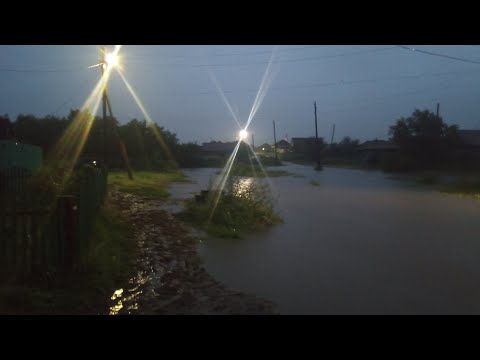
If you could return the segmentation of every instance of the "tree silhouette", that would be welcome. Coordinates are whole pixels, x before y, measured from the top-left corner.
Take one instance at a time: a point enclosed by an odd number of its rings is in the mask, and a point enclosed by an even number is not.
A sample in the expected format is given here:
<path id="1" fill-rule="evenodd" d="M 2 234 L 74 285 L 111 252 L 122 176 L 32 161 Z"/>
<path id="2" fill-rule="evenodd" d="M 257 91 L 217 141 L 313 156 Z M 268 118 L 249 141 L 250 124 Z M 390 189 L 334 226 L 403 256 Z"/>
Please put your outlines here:
<path id="1" fill-rule="evenodd" d="M 394 126 L 390 126 L 389 133 L 393 142 L 399 145 L 401 155 L 404 161 L 408 162 L 408 167 L 413 168 L 435 168 L 441 166 L 450 151 L 453 150 L 458 143 L 457 125 L 447 125 L 441 117 L 428 110 L 420 110 L 416 109 L 409 118 L 399 118 Z"/>

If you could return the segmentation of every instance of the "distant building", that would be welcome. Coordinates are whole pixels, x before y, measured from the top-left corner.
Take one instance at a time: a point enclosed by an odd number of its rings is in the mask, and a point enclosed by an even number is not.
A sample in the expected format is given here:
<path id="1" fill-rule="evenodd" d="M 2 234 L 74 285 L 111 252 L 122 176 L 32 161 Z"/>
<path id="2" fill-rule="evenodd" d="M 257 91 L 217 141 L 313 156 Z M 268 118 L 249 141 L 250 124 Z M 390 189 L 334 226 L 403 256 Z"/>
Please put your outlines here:
<path id="1" fill-rule="evenodd" d="M 369 165 L 377 165 L 382 162 L 382 159 L 384 159 L 387 153 L 395 152 L 399 150 L 399 146 L 390 141 L 380 140 L 375 139 L 371 141 L 367 141 L 361 144 L 357 147 L 357 151 L 358 151 L 364 154 L 363 159 L 363 163 Z"/>
<path id="2" fill-rule="evenodd" d="M 287 141 L 283 139 L 276 143 L 276 147 L 277 151 L 282 152 L 289 150 L 292 148 L 292 145 Z"/>
<path id="3" fill-rule="evenodd" d="M 265 143 L 255 149 L 258 151 L 266 151 L 268 152 L 273 150 L 271 145 L 267 143 Z"/>
<path id="4" fill-rule="evenodd" d="M 27 144 L 23 144 L 8 140 L 0 140 L 0 171 L 5 171 L 11 168 L 22 168 L 30 171 L 34 171 L 40 168 L 43 162 L 42 149 L 37 146 Z"/>
<path id="5" fill-rule="evenodd" d="M 291 138 L 293 150 L 295 153 L 308 154 L 312 152 L 316 145 L 316 138 L 312 137 L 308 137 L 310 138 Z"/>
<path id="6" fill-rule="evenodd" d="M 225 143 L 218 141 L 212 141 L 208 143 L 203 143 L 201 147 L 201 151 L 200 155 L 204 160 L 217 162 L 218 161 L 224 161 L 228 158 L 235 148 L 237 144 L 237 141 L 231 142 L 225 142 Z"/>
<path id="7" fill-rule="evenodd" d="M 6 196 L 21 192 L 22 188 L 27 180 L 35 170 L 38 170 L 42 165 L 42 150 L 40 147 L 32 145 L 18 143 L 13 140 L 0 140 L 0 199 Z"/>
<path id="8" fill-rule="evenodd" d="M 218 141 L 212 141 L 208 143 L 203 143 L 201 148 L 202 152 L 203 152 L 207 154 L 215 154 L 219 155 L 226 154 L 230 154 L 235 148 L 237 144 L 237 142 L 236 141 L 232 142 L 225 142 L 225 143 Z"/>
<path id="9" fill-rule="evenodd" d="M 370 151 L 378 152 L 384 152 L 397 151 L 399 148 L 399 146 L 389 141 L 375 139 L 371 141 L 367 141 L 361 144 L 357 147 L 357 150 L 360 151 L 365 152 L 363 151 L 372 152 Z"/>

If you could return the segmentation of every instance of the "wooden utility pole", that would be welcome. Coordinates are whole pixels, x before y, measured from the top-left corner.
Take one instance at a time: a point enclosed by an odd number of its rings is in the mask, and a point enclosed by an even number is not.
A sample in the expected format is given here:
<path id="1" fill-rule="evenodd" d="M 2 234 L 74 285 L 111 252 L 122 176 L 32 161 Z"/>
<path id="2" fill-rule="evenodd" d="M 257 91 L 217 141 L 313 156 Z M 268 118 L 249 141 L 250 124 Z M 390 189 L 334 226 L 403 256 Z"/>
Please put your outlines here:
<path id="1" fill-rule="evenodd" d="M 317 111 L 316 102 L 314 102 L 314 106 L 315 124 L 316 144 L 316 155 L 317 165 L 316 169 L 319 170 L 321 170 L 320 156 L 320 152 L 318 135 L 317 116 Z"/>
<path id="2" fill-rule="evenodd" d="M 102 101 L 103 123 L 103 158 L 104 166 L 108 165 L 107 164 L 107 143 L 106 145 L 107 139 L 107 103 L 106 99 L 107 93 L 107 85 L 105 81 L 103 88 L 102 95 Z M 105 73 L 106 67 L 106 49 L 103 45 L 101 48 L 101 64 L 100 69 L 101 67 L 102 80 Z"/>
<path id="3" fill-rule="evenodd" d="M 252 147 L 254 150 L 254 135 L 252 131 L 251 138 Z"/>
<path id="4" fill-rule="evenodd" d="M 331 140 L 330 144 L 333 144 L 334 137 L 335 131 L 335 124 L 333 124 L 333 126 Z"/>
<path id="5" fill-rule="evenodd" d="M 107 106 L 108 108 L 110 117 L 112 120 L 112 126 L 123 160 L 128 173 L 129 180 L 133 180 L 133 173 L 128 160 L 128 156 L 125 147 L 120 138 L 113 122 L 114 117 L 110 101 L 108 96 L 107 89 L 107 83 L 105 79 L 104 80 L 105 82 L 103 86 L 102 98 L 103 120 L 104 129 L 103 130 L 103 137 L 104 147 L 103 151 L 104 165 L 105 167 L 107 164 Z M 106 57 L 106 48 L 102 46 L 101 51 L 102 53 L 101 66 L 102 79 L 105 75 L 105 71 L 107 66 Z"/>
<path id="6" fill-rule="evenodd" d="M 128 156 L 125 145 L 124 144 L 121 140 L 115 127 L 115 124 L 113 124 L 113 128 L 114 132 L 120 152 L 122 156 L 124 164 L 127 170 L 128 176 L 130 180 L 133 180 L 133 172 L 130 166 Z M 106 100 L 108 107 L 110 117 L 112 120 L 112 124 L 114 118 L 110 101 L 110 100 L 107 94 L 106 99 Z"/>
<path id="7" fill-rule="evenodd" d="M 436 116 L 439 117 L 439 109 L 440 105 L 438 102 L 437 105 Z"/>
<path id="8" fill-rule="evenodd" d="M 276 134 L 275 121 L 273 121 L 273 125 L 274 139 L 274 148 L 275 160 L 278 160 L 277 153 L 277 149 Z"/>

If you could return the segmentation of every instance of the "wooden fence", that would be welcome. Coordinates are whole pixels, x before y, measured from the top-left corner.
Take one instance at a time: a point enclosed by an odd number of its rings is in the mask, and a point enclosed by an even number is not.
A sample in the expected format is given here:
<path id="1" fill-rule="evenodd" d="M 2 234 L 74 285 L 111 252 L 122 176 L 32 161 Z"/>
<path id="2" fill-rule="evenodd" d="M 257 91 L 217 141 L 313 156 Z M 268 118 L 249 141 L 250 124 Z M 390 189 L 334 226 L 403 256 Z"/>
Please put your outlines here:
<path id="1" fill-rule="evenodd" d="M 27 202 L 20 202 L 4 197 L 0 207 L 0 270 L 4 274 L 17 273 L 31 273 L 39 271 L 70 271 L 82 266 L 87 260 L 89 251 L 92 245 L 90 240 L 99 209 L 105 197 L 107 185 L 107 170 L 100 170 L 80 180 L 73 189 L 71 195 L 60 196 L 52 206 L 35 207 Z"/>
<path id="2" fill-rule="evenodd" d="M 0 170 L 0 198 L 20 193 L 23 189 L 24 185 L 31 176 L 31 171 L 27 169 L 19 167 L 11 167 L 9 168 L 5 168 Z"/>

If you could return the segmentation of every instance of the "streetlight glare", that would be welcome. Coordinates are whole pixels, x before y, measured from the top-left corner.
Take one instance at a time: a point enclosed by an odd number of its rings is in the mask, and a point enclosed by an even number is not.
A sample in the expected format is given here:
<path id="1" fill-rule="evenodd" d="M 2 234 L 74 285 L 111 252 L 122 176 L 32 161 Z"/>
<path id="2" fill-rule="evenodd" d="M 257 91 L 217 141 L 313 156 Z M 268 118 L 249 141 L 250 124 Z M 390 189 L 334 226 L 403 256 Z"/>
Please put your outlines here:
<path id="1" fill-rule="evenodd" d="M 110 52 L 112 53 L 107 53 L 105 56 L 105 60 L 108 66 L 116 66 L 118 63 L 118 57 L 116 53 L 114 52 Z"/>
<path id="2" fill-rule="evenodd" d="M 247 131 L 243 129 L 244 130 L 241 130 L 239 134 L 240 140 L 244 140 L 247 136 L 248 135 Z"/>

